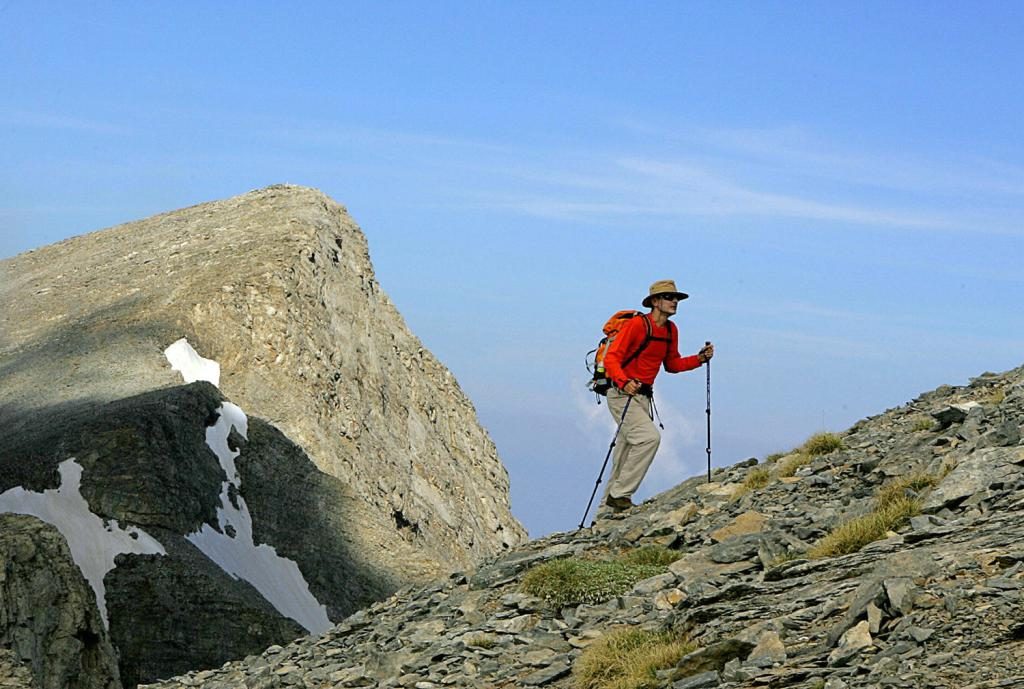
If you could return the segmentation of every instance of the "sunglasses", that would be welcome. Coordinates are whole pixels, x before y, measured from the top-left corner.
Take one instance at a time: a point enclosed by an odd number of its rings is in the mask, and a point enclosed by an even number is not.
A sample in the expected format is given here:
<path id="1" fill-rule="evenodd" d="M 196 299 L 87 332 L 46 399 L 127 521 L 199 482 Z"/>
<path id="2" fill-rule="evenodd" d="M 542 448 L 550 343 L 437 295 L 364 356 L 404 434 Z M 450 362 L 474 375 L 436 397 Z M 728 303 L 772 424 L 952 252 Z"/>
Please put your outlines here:
<path id="1" fill-rule="evenodd" d="M 668 300 L 677 302 L 680 301 L 680 296 L 677 294 L 662 294 L 657 297 L 664 300 Z"/>

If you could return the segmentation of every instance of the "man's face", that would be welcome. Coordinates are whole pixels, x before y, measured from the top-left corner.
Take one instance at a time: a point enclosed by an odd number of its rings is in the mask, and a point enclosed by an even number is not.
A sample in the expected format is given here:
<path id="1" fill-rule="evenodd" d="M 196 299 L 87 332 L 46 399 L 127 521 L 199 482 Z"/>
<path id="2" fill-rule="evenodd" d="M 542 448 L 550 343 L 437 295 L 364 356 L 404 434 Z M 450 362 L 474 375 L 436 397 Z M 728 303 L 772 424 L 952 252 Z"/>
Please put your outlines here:
<path id="1" fill-rule="evenodd" d="M 676 313 L 679 298 L 675 295 L 661 295 L 656 298 L 656 304 L 660 310 L 668 315 L 672 315 Z"/>

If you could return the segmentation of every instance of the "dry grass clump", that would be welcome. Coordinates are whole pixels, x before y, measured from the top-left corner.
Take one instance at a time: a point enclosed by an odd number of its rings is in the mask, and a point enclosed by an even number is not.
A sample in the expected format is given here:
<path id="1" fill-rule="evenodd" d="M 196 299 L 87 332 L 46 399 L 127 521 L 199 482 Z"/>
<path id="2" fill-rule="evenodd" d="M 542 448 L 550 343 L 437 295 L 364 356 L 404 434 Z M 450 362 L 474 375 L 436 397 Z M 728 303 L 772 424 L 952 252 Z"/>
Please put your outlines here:
<path id="1" fill-rule="evenodd" d="M 811 436 L 798 451 L 813 457 L 824 455 L 843 448 L 843 443 L 840 436 L 833 433 L 823 432 Z"/>
<path id="2" fill-rule="evenodd" d="M 575 689 L 655 689 L 665 684 L 657 678 L 657 671 L 673 668 L 682 657 L 696 649 L 695 645 L 685 639 L 668 632 L 656 632 L 635 628 L 626 628 L 611 632 L 589 646 L 574 663 L 573 672 Z"/>
<path id="3" fill-rule="evenodd" d="M 787 549 L 787 550 L 771 560 L 768 567 L 770 569 L 792 561 L 806 557 L 805 553 L 797 552 Z"/>
<path id="4" fill-rule="evenodd" d="M 917 499 L 899 498 L 884 506 L 880 506 L 871 512 L 842 524 L 814 545 L 807 553 L 807 557 L 814 559 L 837 556 L 855 552 L 872 542 L 884 538 L 888 532 L 898 527 L 920 512 L 920 503 Z"/>
<path id="5" fill-rule="evenodd" d="M 464 637 L 463 641 L 467 647 L 479 648 L 484 650 L 492 648 L 497 644 L 497 640 L 495 636 L 491 634 L 481 632 Z"/>
<path id="6" fill-rule="evenodd" d="M 940 482 L 944 479 L 956 468 L 958 463 L 954 461 L 949 461 L 948 458 L 943 463 L 939 470 L 938 482 Z"/>
<path id="7" fill-rule="evenodd" d="M 572 557 L 543 563 L 532 568 L 524 576 L 520 586 L 524 592 L 542 599 L 554 607 L 574 606 L 583 603 L 599 603 L 626 592 L 637 582 L 665 572 L 668 566 L 662 564 L 630 563 L 624 558 L 612 561 Z"/>
<path id="8" fill-rule="evenodd" d="M 776 468 L 775 472 L 778 477 L 784 478 L 793 476 L 799 468 L 808 464 L 813 460 L 812 456 L 803 452 L 794 452 L 784 457 L 776 463 Z"/>
<path id="9" fill-rule="evenodd" d="M 926 472 L 916 472 L 907 476 L 893 480 L 880 487 L 876 493 L 874 510 L 867 514 L 844 523 L 823 538 L 808 551 L 807 556 L 813 559 L 836 556 L 855 552 L 872 542 L 884 538 L 887 533 L 903 525 L 912 517 L 920 513 L 921 501 L 917 493 L 937 485 L 941 478 Z"/>
<path id="10" fill-rule="evenodd" d="M 833 433 L 824 432 L 813 435 L 798 448 L 785 455 L 772 455 L 765 461 L 775 463 L 775 475 L 780 478 L 785 478 L 793 476 L 799 468 L 811 463 L 814 458 L 831 453 L 844 447 L 841 437 Z"/>
<path id="11" fill-rule="evenodd" d="M 940 478 L 927 472 L 920 471 L 909 475 L 892 480 L 880 487 L 876 493 L 876 503 L 883 506 L 894 502 L 901 498 L 912 498 L 925 489 L 933 487 L 939 483 Z M 916 495 L 907 495 L 908 491 Z"/>
<path id="12" fill-rule="evenodd" d="M 935 426 L 935 422 L 932 418 L 925 416 L 918 416 L 915 420 L 912 426 L 912 431 L 915 432 L 932 430 Z"/>
<path id="13" fill-rule="evenodd" d="M 770 470 L 766 467 L 753 467 L 747 474 L 743 483 L 743 487 L 748 490 L 755 490 L 765 487 L 770 482 Z"/>
<path id="14" fill-rule="evenodd" d="M 771 481 L 771 472 L 769 468 L 765 466 L 758 466 L 750 469 L 747 473 L 743 482 L 737 489 L 733 496 L 734 499 L 738 499 L 750 492 L 765 487 Z"/>
<path id="15" fill-rule="evenodd" d="M 778 452 L 780 453 L 773 453 L 767 456 L 764 461 L 765 464 L 770 464 L 774 463 L 785 456 L 785 453 Z"/>

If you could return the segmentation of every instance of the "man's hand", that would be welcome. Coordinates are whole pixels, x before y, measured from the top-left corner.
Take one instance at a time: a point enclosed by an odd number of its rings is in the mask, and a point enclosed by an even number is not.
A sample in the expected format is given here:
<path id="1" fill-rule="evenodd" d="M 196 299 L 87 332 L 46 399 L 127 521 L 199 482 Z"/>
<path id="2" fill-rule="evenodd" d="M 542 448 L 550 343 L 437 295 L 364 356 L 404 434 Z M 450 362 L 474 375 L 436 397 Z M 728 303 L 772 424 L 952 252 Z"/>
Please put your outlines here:
<path id="1" fill-rule="evenodd" d="M 628 381 L 626 385 L 622 389 L 625 395 L 631 396 L 635 395 L 639 391 L 641 386 L 641 382 L 635 379 Z"/>
<path id="2" fill-rule="evenodd" d="M 697 355 L 699 360 L 703 364 L 708 362 L 713 357 L 714 353 L 714 346 L 710 342 L 706 342 L 705 346 L 701 349 Z"/>

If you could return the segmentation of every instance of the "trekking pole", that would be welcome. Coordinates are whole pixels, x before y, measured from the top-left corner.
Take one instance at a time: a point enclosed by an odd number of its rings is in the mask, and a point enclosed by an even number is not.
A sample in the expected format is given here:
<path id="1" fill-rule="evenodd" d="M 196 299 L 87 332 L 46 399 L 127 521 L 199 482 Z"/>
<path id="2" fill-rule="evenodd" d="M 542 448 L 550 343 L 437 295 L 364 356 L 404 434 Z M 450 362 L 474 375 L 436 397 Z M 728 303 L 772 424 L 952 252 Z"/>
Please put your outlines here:
<path id="1" fill-rule="evenodd" d="M 707 404 L 706 408 L 707 422 L 707 448 L 706 446 L 707 460 L 708 482 L 711 483 L 711 393 L 710 370 L 710 358 L 706 363 L 706 394 Z M 705 346 L 712 344 L 708 341 Z"/>
<path id="2" fill-rule="evenodd" d="M 582 529 L 597 492 L 599 486 L 602 481 L 604 472 L 617 440 L 618 435 L 620 431 L 633 396 L 630 396 L 627 400 L 607 454 L 602 465 L 598 478 L 584 514 L 577 529 Z"/>

